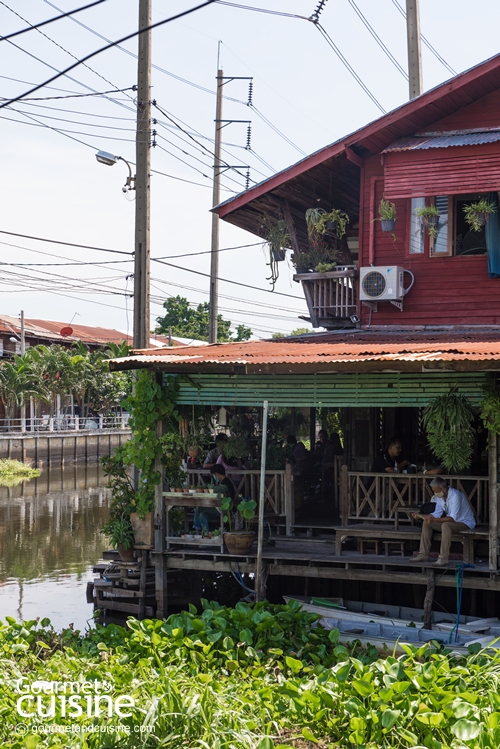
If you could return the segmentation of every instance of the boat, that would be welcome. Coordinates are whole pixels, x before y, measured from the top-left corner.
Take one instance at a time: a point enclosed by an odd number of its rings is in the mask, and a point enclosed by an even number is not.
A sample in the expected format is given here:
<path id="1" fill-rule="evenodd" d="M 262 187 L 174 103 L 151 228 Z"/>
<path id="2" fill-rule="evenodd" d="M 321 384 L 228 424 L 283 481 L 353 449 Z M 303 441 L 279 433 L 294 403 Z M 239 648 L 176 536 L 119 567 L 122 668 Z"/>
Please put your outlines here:
<path id="1" fill-rule="evenodd" d="M 284 596 L 285 602 L 296 601 L 306 610 L 321 615 L 319 622 L 326 630 L 339 629 L 341 643 L 357 639 L 364 645 L 374 645 L 377 649 L 404 652 L 401 643 L 418 645 L 433 641 L 450 648 L 455 652 L 467 653 L 470 645 L 493 646 L 500 637 L 500 620 L 495 617 L 481 619 L 468 616 L 460 616 L 458 630 L 456 626 L 456 615 L 441 612 L 432 612 L 432 629 L 425 629 L 423 625 L 423 610 L 411 608 L 344 600 L 339 598 L 331 599 L 301 596 Z"/>

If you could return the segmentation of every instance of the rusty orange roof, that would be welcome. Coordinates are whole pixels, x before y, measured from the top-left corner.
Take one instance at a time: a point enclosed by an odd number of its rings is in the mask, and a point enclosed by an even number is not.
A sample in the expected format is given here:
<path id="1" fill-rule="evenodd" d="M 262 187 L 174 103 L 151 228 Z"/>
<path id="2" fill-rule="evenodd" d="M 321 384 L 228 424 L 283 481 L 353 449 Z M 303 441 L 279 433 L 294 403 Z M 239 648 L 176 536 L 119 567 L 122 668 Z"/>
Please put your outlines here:
<path id="1" fill-rule="evenodd" d="M 275 365 L 289 365 L 292 371 L 305 365 L 359 364 L 365 362 L 384 362 L 388 364 L 409 363 L 420 365 L 426 362 L 499 362 L 493 369 L 500 368 L 500 329 L 482 329 L 478 331 L 470 330 L 458 331 L 402 331 L 396 332 L 356 331 L 340 334 L 333 333 L 315 334 L 296 338 L 217 344 L 174 351 L 170 349 L 138 351 L 128 358 L 114 360 L 113 369 L 151 367 L 173 372 L 177 370 L 201 371 L 206 368 L 210 370 L 227 371 L 231 366 L 248 368 L 271 367 Z"/>

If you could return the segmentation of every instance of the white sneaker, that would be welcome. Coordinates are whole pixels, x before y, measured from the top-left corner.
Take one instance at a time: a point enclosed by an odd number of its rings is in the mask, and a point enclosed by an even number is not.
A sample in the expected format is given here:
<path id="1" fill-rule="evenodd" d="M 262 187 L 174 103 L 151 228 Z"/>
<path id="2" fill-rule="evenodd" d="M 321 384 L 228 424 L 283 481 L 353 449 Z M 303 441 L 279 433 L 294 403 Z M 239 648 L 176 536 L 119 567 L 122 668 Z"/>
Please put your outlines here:
<path id="1" fill-rule="evenodd" d="M 428 561 L 428 557 L 424 554 L 420 553 L 415 557 L 410 559 L 409 561 L 413 563 L 416 562 L 421 562 Z"/>

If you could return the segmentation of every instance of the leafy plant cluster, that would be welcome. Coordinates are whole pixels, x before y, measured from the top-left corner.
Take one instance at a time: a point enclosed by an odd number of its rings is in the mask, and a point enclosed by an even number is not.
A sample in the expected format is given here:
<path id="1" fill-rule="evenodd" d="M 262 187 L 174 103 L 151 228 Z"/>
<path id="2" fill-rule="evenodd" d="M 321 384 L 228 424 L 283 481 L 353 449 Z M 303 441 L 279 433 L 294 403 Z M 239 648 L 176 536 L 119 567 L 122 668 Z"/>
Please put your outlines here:
<path id="1" fill-rule="evenodd" d="M 164 621 L 128 621 L 128 630 L 114 625 L 93 629 L 83 637 L 71 629 L 56 634 L 47 620 L 0 624 L 0 652 L 2 656 L 2 681 L 0 687 L 0 738 L 4 749 L 42 749 L 56 747 L 143 749 L 194 747 L 219 749 L 332 749 L 360 747 L 367 749 L 496 749 L 500 744 L 500 658 L 497 651 L 456 656 L 430 644 L 416 648 L 402 643 L 403 655 L 380 657 L 375 648 L 361 648 L 358 643 L 338 644 L 338 630 L 328 631 L 315 624 L 316 615 L 302 611 L 298 605 L 239 604 L 232 610 L 204 600 L 201 613 L 193 607 Z M 115 727 L 116 733 L 85 733 L 62 733 L 34 734 L 35 721 L 23 720 L 23 733 L 15 733 L 18 722 L 14 682 L 24 675 L 30 681 L 107 681 L 113 685 L 112 696 L 131 695 L 137 703 L 130 717 L 100 718 L 57 716 L 45 718 L 42 724 L 62 726 L 104 724 Z"/>
<path id="2" fill-rule="evenodd" d="M 488 219 L 489 215 L 497 211 L 497 207 L 494 203 L 489 201 L 485 198 L 483 198 L 478 201 L 464 206 L 463 211 L 467 222 L 474 231 L 479 233 Z"/>
<path id="3" fill-rule="evenodd" d="M 113 407 L 117 407 L 130 391 L 131 381 L 129 372 L 109 372 L 109 358 L 127 355 L 130 349 L 129 345 L 108 343 L 105 348 L 90 352 L 83 343 L 79 342 L 69 348 L 59 345 L 48 346 L 40 345 L 28 348 L 23 356 L 14 356 L 12 361 L 5 361 L 0 364 L 0 399 L 4 406 L 7 420 L 14 418 L 16 408 L 26 404 L 30 397 L 50 405 L 50 414 L 53 415 L 56 396 L 73 395 L 74 401 L 80 408 L 80 417 L 85 418 L 90 411 L 107 414 Z"/>
<path id="4" fill-rule="evenodd" d="M 467 398 L 458 392 L 456 387 L 450 389 L 449 393 L 436 398 L 424 409 L 424 422 L 430 447 L 443 466 L 450 472 L 459 472 L 469 467 L 471 463 L 475 434 L 472 424 L 475 414 Z"/>
<path id="5" fill-rule="evenodd" d="M 483 389 L 484 398 L 481 403 L 480 410 L 480 416 L 484 423 L 484 427 L 490 431 L 500 434 L 500 391 L 495 377 L 490 374 Z"/>

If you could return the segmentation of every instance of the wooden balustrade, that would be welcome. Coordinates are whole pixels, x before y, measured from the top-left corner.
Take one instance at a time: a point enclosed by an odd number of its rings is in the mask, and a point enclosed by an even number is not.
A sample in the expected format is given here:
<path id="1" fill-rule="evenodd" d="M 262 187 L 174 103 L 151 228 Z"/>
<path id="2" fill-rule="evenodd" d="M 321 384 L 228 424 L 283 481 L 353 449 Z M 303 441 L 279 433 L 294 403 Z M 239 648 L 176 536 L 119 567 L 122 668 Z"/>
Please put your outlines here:
<path id="1" fill-rule="evenodd" d="M 294 276 L 294 280 L 300 280 L 302 285 L 313 327 L 335 327 L 335 321 L 344 322 L 357 313 L 358 287 L 358 270 L 353 266 L 345 266 L 337 270 L 324 273 L 314 273 L 298 274 Z"/>
<path id="2" fill-rule="evenodd" d="M 410 506 L 414 507 L 431 501 L 433 493 L 429 483 L 433 477 L 423 475 L 382 473 L 348 472 L 347 467 L 343 466 L 343 480 L 341 480 L 341 506 L 342 524 L 363 519 L 373 521 L 397 521 L 397 515 L 400 508 Z M 477 523 L 487 524 L 489 519 L 488 509 L 489 487 L 489 478 L 482 476 L 442 476 L 450 486 L 463 492 L 468 498 L 476 515 Z"/>
<path id="3" fill-rule="evenodd" d="M 283 470 L 267 470 L 265 477 L 265 492 L 266 512 L 280 516 L 288 515 L 292 502 L 292 481 L 291 466 Z M 228 471 L 227 475 L 235 485 L 237 494 L 258 500 L 260 493 L 260 469 L 254 470 L 246 470 L 237 468 L 233 471 Z M 210 470 L 203 469 L 187 469 L 189 487 L 195 487 L 199 484 L 204 487 L 208 485 L 211 479 Z"/>

